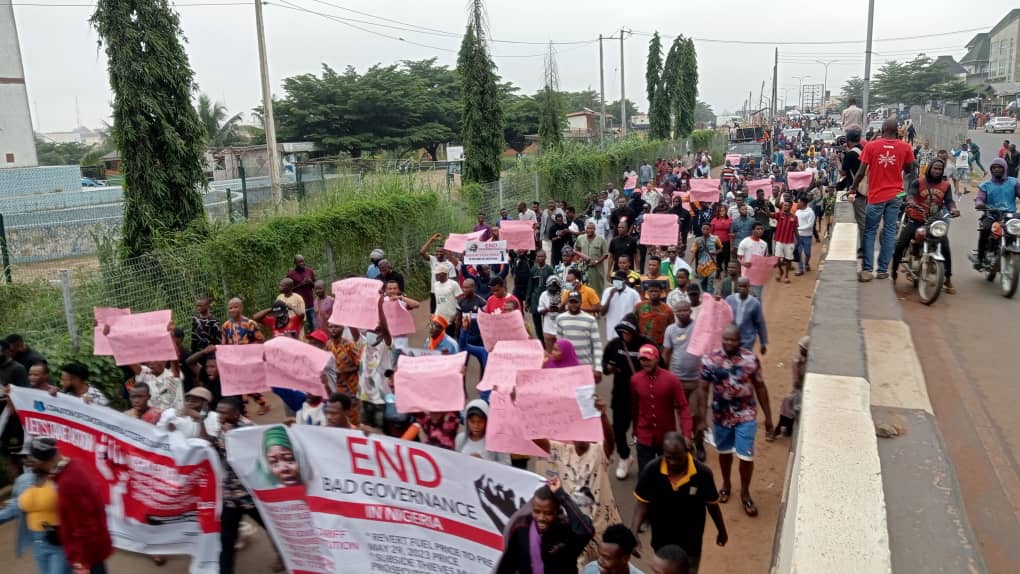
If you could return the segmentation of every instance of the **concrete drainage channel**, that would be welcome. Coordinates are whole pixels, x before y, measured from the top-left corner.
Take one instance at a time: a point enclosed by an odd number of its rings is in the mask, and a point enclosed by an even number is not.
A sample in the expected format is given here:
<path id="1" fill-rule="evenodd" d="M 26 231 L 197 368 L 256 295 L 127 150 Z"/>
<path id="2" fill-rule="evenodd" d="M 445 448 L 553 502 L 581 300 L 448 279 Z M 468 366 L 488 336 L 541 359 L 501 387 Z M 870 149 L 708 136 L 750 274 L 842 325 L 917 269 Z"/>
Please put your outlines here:
<path id="1" fill-rule="evenodd" d="M 908 326 L 902 320 L 899 303 L 889 281 L 858 284 L 856 255 L 857 229 L 850 203 L 837 203 L 836 224 L 816 286 L 810 325 L 811 345 L 799 423 L 791 451 L 773 555 L 772 574 L 803 573 L 957 573 L 982 574 L 987 572 L 966 516 L 954 470 L 928 400 L 924 377 Z"/>

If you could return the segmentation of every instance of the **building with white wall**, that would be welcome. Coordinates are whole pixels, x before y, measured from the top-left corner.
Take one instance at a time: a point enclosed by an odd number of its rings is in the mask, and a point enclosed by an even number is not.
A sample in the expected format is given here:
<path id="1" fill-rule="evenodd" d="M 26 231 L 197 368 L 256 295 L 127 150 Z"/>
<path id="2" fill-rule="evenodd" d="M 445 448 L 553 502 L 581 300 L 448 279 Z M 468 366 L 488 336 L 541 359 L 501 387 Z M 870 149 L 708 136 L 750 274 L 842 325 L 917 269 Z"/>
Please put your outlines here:
<path id="1" fill-rule="evenodd" d="M 14 17 L 14 5 L 10 3 L 0 3 L 0 168 L 25 167 L 32 167 L 37 165 L 34 134 L 29 106 L 18 35 Z"/>
<path id="2" fill-rule="evenodd" d="M 1020 9 L 1013 9 L 990 31 L 988 77 L 989 83 L 1014 82 L 1020 81 L 1020 63 L 1017 52 L 1020 41 Z"/>

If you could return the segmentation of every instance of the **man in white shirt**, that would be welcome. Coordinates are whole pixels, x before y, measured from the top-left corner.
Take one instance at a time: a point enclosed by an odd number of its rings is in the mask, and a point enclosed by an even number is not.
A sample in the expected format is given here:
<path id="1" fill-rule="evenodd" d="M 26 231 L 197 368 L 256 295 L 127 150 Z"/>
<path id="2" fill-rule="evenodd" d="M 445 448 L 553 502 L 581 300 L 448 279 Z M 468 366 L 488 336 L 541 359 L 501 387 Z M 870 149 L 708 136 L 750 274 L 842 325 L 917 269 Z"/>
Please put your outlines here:
<path id="1" fill-rule="evenodd" d="M 435 266 L 435 276 L 436 280 L 433 284 L 432 289 L 436 299 L 436 313 L 447 319 L 448 323 L 452 325 L 457 314 L 458 310 L 458 300 L 462 293 L 460 285 L 455 281 L 449 279 L 452 269 L 450 264 L 446 263 Z"/>
<path id="2" fill-rule="evenodd" d="M 219 414 L 215 411 L 209 412 L 208 408 L 213 398 L 212 392 L 203 387 L 195 387 L 186 393 L 184 399 L 184 407 L 180 409 L 171 408 L 163 411 L 159 420 L 156 424 L 157 428 L 170 432 L 179 432 L 186 438 L 201 438 L 202 434 L 200 427 L 204 426 L 207 435 L 213 436 L 219 432 Z"/>
<path id="3" fill-rule="evenodd" d="M 811 251 L 813 239 L 813 233 L 816 217 L 814 210 L 807 206 L 807 201 L 804 197 L 798 200 L 798 208 L 795 214 L 798 220 L 797 237 L 797 246 L 799 247 L 798 270 L 795 275 L 799 276 L 803 275 L 805 271 L 811 271 L 810 265 Z"/>
<path id="4" fill-rule="evenodd" d="M 852 125 L 862 126 L 864 123 L 864 111 L 858 106 L 855 98 L 849 98 L 848 103 L 848 107 L 841 113 L 841 127 L 845 130 Z"/>
<path id="5" fill-rule="evenodd" d="M 528 221 L 537 222 L 537 214 L 528 208 L 526 202 L 519 202 L 517 209 L 518 209 L 518 215 L 517 219 L 523 221 Z"/>
<path id="6" fill-rule="evenodd" d="M 605 318 L 606 337 L 608 342 L 618 337 L 615 327 L 619 324 L 626 315 L 633 312 L 636 306 L 641 300 L 641 295 L 627 284 L 627 271 L 616 271 L 613 276 L 611 285 L 603 291 L 601 299 L 602 303 L 600 312 Z"/>
<path id="7" fill-rule="evenodd" d="M 459 266 L 459 262 L 446 251 L 441 245 L 437 245 L 433 254 L 428 253 L 430 248 L 434 242 L 442 238 L 442 234 L 434 233 L 419 250 L 419 254 L 423 259 L 429 263 L 431 276 L 430 289 L 430 313 L 435 313 L 436 305 L 434 286 L 437 279 L 437 267 L 440 265 L 449 265 L 448 273 L 452 274 L 458 270 Z"/>
<path id="8" fill-rule="evenodd" d="M 760 223 L 754 223 L 751 236 L 744 238 L 739 244 L 737 248 L 737 256 L 742 268 L 741 275 L 746 276 L 747 270 L 751 265 L 751 256 L 758 255 L 763 257 L 767 256 L 768 247 L 768 243 L 762 239 L 764 232 L 764 226 Z M 763 286 L 752 286 L 751 288 L 753 295 L 761 301 Z"/>
<path id="9" fill-rule="evenodd" d="M 154 361 L 140 366 L 135 378 L 135 382 L 145 382 L 149 387 L 151 392 L 150 405 L 164 410 L 171 409 L 181 409 L 183 405 L 183 391 L 179 368 L 176 362 L 172 363 L 172 369 L 167 369 L 165 361 Z"/>

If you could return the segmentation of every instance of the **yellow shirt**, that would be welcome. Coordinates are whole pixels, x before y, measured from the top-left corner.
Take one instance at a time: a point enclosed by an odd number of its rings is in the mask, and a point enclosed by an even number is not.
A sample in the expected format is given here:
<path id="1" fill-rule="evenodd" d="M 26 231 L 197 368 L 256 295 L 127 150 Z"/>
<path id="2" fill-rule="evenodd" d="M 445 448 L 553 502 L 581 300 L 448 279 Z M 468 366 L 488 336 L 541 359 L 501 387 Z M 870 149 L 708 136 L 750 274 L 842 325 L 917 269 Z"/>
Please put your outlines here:
<path id="1" fill-rule="evenodd" d="M 30 530 L 40 532 L 45 530 L 44 524 L 55 526 L 59 525 L 58 499 L 55 484 L 48 479 L 43 485 L 30 487 L 21 494 L 18 500 L 19 508 L 26 513 L 27 526 Z"/>
<path id="2" fill-rule="evenodd" d="M 282 293 L 278 295 L 276 299 L 284 302 L 295 315 L 304 317 L 305 311 L 304 299 L 300 295 L 293 291 L 290 297 L 284 296 Z"/>
<path id="3" fill-rule="evenodd" d="M 582 285 L 574 288 L 578 290 L 581 296 L 581 305 L 582 309 L 591 309 L 599 307 L 600 303 L 600 298 L 593 288 L 587 285 Z M 561 298 L 562 305 L 566 305 L 568 294 L 567 290 L 564 289 Z"/>

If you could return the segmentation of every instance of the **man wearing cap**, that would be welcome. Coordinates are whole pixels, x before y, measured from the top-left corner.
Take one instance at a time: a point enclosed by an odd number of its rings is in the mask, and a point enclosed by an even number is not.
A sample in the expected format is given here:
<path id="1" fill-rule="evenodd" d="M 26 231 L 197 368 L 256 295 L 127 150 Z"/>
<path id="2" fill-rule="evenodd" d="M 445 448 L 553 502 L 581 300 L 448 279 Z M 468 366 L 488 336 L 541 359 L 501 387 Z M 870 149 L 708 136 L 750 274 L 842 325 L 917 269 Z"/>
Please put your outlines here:
<path id="1" fill-rule="evenodd" d="M 567 339 L 573 344 L 579 362 L 591 366 L 595 371 L 596 382 L 601 379 L 601 367 L 603 350 L 597 320 L 591 315 L 581 310 L 581 294 L 576 291 L 570 291 L 566 297 L 566 312 L 561 313 L 555 318 L 556 337 Z"/>
<path id="2" fill-rule="evenodd" d="M 52 437 L 38 436 L 30 442 L 28 463 L 32 465 L 37 476 L 46 477 L 53 481 L 56 490 L 60 544 L 74 574 L 106 574 L 104 561 L 113 553 L 112 540 L 106 523 L 106 511 L 101 490 L 80 462 L 63 456 L 59 451 L 56 440 Z"/>
<path id="3" fill-rule="evenodd" d="M 429 324 L 429 335 L 426 340 L 425 344 L 427 349 L 439 352 L 444 355 L 451 354 L 455 354 L 459 352 L 458 344 L 452 337 L 448 336 L 446 332 L 449 325 L 448 321 L 442 315 L 436 314 L 431 317 Z"/>
<path id="4" fill-rule="evenodd" d="M 430 313 L 436 313 L 435 281 L 438 281 L 438 271 L 440 266 L 444 264 L 448 276 L 453 275 L 459 266 L 458 261 L 440 245 L 435 246 L 434 254 L 429 254 L 429 249 L 434 242 L 442 238 L 442 234 L 434 233 L 419 250 L 419 255 L 429 264 L 431 277 L 430 284 L 431 301 L 430 308 Z"/>
<path id="5" fill-rule="evenodd" d="M 617 337 L 617 327 L 626 315 L 633 313 L 635 308 L 641 300 L 640 294 L 630 286 L 627 280 L 627 271 L 617 270 L 613 275 L 612 284 L 603 291 L 602 296 L 601 315 L 605 317 L 607 338 L 611 341 Z"/>
<path id="6" fill-rule="evenodd" d="M 321 374 L 321 380 L 324 386 L 323 392 L 335 392 L 341 380 L 353 395 L 357 397 L 357 378 L 358 366 L 356 355 L 341 363 L 333 352 Z M 309 334 L 307 341 L 310 345 L 323 350 L 328 350 L 327 346 L 331 340 L 331 336 L 324 329 L 316 329 Z"/>
<path id="7" fill-rule="evenodd" d="M 604 374 L 613 376 L 613 385 L 611 397 L 612 419 L 615 442 L 620 458 L 616 471 L 617 478 L 621 480 L 626 478 L 634 462 L 631 456 L 630 442 L 626 438 L 631 426 L 632 409 L 631 404 L 631 378 L 638 369 L 639 348 L 652 342 L 638 332 L 636 316 L 631 312 L 620 318 L 614 327 L 612 333 L 613 338 L 606 347 L 603 354 L 602 369 Z"/>
<path id="8" fill-rule="evenodd" d="M 14 546 L 15 556 L 19 557 L 31 549 L 38 564 L 42 560 L 51 561 L 59 561 L 62 571 L 68 570 L 69 566 L 60 547 L 46 542 L 44 532 L 33 530 L 29 527 L 29 521 L 26 512 L 19 507 L 19 499 L 23 493 L 36 485 L 38 478 L 33 470 L 33 466 L 28 460 L 32 439 L 31 435 L 26 435 L 24 443 L 18 452 L 12 455 L 21 463 L 22 470 L 13 483 L 10 497 L 0 509 L 0 525 L 12 520 L 17 520 L 17 532 Z"/>
<path id="9" fill-rule="evenodd" d="M 180 432 L 185 438 L 201 438 L 202 434 L 198 427 L 204 426 L 208 435 L 215 435 L 218 425 L 218 413 L 209 411 L 213 398 L 212 392 L 208 389 L 203 387 L 194 387 L 186 393 L 184 399 L 184 408 L 179 411 L 175 409 L 164 410 L 159 420 L 156 424 L 157 428 L 171 432 Z"/>
<path id="10" fill-rule="evenodd" d="M 725 503 L 729 498 L 731 490 L 731 471 L 734 454 L 739 458 L 740 494 L 745 514 L 756 517 L 758 511 L 751 497 L 749 489 L 754 467 L 754 444 L 757 426 L 757 405 L 759 401 L 764 414 L 766 434 L 774 431 L 768 392 L 765 384 L 760 363 L 752 351 L 740 346 L 741 334 L 736 325 L 729 325 L 722 334 L 722 347 L 711 351 L 702 358 L 701 390 L 702 396 L 708 396 L 708 387 L 712 386 L 713 436 L 718 454 L 722 481 L 719 501 Z"/>
<path id="11" fill-rule="evenodd" d="M 643 471 L 646 465 L 656 457 L 662 455 L 663 440 L 666 434 L 677 430 L 677 415 L 680 420 L 680 428 L 689 444 L 693 429 L 692 417 L 684 390 L 678 378 L 671 372 L 659 367 L 660 354 L 657 346 L 653 344 L 644 344 L 639 351 L 640 368 L 631 378 L 631 406 L 639 472 Z"/>
<path id="12" fill-rule="evenodd" d="M 370 262 L 367 268 L 366 275 L 367 278 L 378 278 L 380 271 L 378 263 L 385 258 L 385 254 L 383 250 L 377 248 L 372 250 L 369 256 L 370 258 Z"/>

